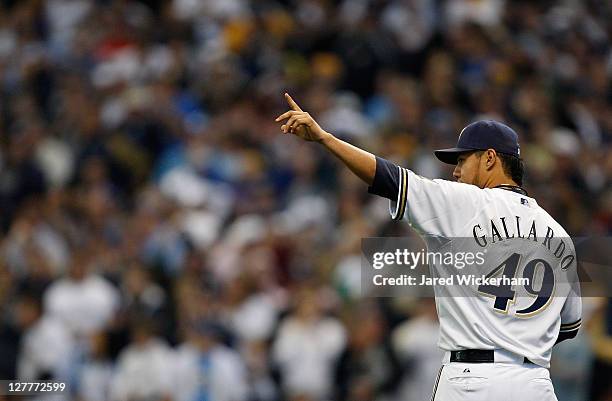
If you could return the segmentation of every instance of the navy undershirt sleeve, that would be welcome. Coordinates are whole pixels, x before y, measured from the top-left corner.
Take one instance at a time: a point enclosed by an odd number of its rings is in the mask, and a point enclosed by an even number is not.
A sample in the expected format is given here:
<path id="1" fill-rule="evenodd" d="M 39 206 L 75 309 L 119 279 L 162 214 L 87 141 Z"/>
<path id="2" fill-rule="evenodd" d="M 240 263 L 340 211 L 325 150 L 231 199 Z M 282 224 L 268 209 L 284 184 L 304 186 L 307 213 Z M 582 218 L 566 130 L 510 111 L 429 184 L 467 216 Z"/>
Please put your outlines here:
<path id="1" fill-rule="evenodd" d="M 376 156 L 376 170 L 374 179 L 372 185 L 368 189 L 369 193 L 384 197 L 394 201 L 397 199 L 399 186 L 399 171 L 398 166 L 380 157 Z"/>

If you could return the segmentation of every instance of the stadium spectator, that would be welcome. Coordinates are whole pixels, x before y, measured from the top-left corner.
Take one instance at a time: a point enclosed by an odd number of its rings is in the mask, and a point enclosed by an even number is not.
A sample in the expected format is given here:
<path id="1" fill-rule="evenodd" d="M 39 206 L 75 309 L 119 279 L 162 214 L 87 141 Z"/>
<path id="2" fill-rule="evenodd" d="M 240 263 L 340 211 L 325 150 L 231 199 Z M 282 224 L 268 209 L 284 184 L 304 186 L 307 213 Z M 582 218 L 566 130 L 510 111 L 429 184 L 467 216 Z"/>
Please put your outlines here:
<path id="1" fill-rule="evenodd" d="M 444 353 L 436 347 L 439 327 L 436 316 L 435 304 L 433 299 L 424 299 L 415 307 L 416 313 L 412 318 L 397 326 L 392 334 L 392 338 L 394 349 L 400 359 L 404 372 L 399 392 L 401 399 L 422 399 L 430 396 L 432 389 L 430 384 L 435 382 L 438 373 L 440 361 Z"/>
<path id="2" fill-rule="evenodd" d="M 346 336 L 345 329 L 336 318 L 324 316 L 320 298 L 315 289 L 302 289 L 296 300 L 295 311 L 284 318 L 280 325 L 276 338 L 272 347 L 272 359 L 279 369 L 283 389 L 289 397 L 308 396 L 316 400 L 325 399 L 332 395 L 333 373 L 339 356 L 346 342 Z"/>
<path id="3" fill-rule="evenodd" d="M 156 335 L 155 323 L 149 318 L 140 318 L 131 323 L 131 342 L 122 351 L 118 357 L 115 371 L 110 386 L 110 399 L 118 401 L 155 399 L 171 399 L 176 390 L 173 363 L 175 357 L 172 350 L 167 343 Z"/>
<path id="4" fill-rule="evenodd" d="M 174 393 L 175 399 L 179 401 L 203 400 L 218 401 L 244 401 L 248 400 L 249 389 L 247 379 L 247 372 L 243 361 L 237 352 L 219 342 L 221 335 L 220 328 L 213 322 L 201 321 L 186 330 L 186 341 L 180 345 L 177 351 L 175 369 L 176 385 Z"/>

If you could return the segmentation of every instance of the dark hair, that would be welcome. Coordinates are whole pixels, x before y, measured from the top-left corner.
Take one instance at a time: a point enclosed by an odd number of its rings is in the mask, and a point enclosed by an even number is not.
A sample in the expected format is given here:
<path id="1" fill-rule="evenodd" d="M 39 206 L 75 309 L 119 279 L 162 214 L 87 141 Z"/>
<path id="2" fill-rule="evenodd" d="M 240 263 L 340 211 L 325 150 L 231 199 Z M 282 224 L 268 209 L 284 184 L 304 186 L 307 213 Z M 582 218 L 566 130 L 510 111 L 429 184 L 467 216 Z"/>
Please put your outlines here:
<path id="1" fill-rule="evenodd" d="M 517 185 L 522 186 L 524 177 L 524 165 L 523 160 L 516 156 L 502 153 L 497 153 L 501 160 L 503 169 L 505 174 L 510 177 Z"/>

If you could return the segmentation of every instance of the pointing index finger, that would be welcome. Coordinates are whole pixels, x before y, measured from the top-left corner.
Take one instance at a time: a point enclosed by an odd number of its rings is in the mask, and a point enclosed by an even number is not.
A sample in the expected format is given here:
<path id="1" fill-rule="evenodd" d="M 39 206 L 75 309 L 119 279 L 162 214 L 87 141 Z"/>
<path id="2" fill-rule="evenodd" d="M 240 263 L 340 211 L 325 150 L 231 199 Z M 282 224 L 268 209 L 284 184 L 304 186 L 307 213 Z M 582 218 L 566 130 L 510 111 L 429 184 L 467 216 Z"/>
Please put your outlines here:
<path id="1" fill-rule="evenodd" d="M 285 97 L 287 101 L 291 108 L 295 111 L 303 111 L 291 97 L 288 93 L 285 93 Z"/>

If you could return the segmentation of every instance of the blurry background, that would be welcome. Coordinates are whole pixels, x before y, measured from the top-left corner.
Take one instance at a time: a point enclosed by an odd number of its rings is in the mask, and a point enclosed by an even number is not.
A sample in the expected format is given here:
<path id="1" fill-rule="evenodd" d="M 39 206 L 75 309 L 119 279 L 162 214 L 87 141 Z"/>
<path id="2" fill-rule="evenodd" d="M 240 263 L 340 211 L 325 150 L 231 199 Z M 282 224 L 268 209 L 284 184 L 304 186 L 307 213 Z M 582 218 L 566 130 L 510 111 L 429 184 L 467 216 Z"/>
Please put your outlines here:
<path id="1" fill-rule="evenodd" d="M 390 222 L 386 201 L 367 194 L 366 187 L 317 146 L 282 135 L 273 118 L 287 109 L 281 93 L 288 90 L 327 130 L 428 177 L 451 178 L 451 169 L 432 159 L 432 148 L 453 146 L 461 128 L 473 119 L 489 117 L 505 121 L 519 132 L 527 168 L 527 191 L 573 235 L 610 235 L 612 224 L 612 51 L 612 5 L 609 1 L 395 0 L 171 0 L 0 0 L 0 378 L 67 380 L 74 400 L 271 401 L 381 400 L 414 401 L 428 400 L 440 363 L 433 300 L 371 299 L 359 297 L 360 241 L 361 237 L 412 235 L 406 224 Z M 559 401 L 612 400 L 612 302 L 585 298 L 585 325 L 578 338 L 556 347 L 552 370 Z"/>

